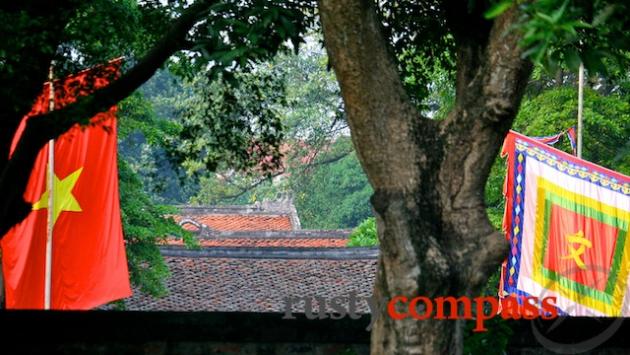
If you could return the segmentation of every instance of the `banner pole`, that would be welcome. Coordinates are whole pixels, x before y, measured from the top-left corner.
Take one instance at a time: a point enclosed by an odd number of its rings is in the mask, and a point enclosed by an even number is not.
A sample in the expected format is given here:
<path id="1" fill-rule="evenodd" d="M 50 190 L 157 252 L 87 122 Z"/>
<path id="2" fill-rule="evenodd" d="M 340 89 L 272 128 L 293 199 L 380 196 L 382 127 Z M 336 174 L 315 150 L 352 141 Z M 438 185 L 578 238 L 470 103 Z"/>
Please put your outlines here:
<path id="1" fill-rule="evenodd" d="M 583 93 L 584 71 L 584 67 L 582 62 L 579 67 L 578 80 L 578 114 L 577 121 L 578 119 L 577 130 L 577 157 L 581 159 L 582 157 L 582 146 L 583 142 L 582 138 L 583 134 L 583 122 L 582 124 L 583 116 Z"/>
<path id="2" fill-rule="evenodd" d="M 52 244 L 54 221 L 54 165 L 54 139 L 50 139 L 48 146 L 48 165 L 47 180 L 48 202 L 46 251 L 45 270 L 44 309 L 49 310 L 51 307 L 51 298 L 52 254 Z M 53 79 L 53 66 L 51 65 L 49 72 L 49 112 L 54 110 L 55 106 L 55 97 Z"/>

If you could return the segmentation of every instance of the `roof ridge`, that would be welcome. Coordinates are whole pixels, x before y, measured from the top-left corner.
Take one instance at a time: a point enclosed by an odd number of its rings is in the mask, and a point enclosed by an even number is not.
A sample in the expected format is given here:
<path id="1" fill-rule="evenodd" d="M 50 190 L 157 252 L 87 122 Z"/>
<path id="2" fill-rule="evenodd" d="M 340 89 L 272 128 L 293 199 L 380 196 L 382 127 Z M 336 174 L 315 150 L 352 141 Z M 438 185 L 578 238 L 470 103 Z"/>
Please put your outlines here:
<path id="1" fill-rule="evenodd" d="M 186 213 L 195 214 L 230 214 L 237 213 L 241 214 L 245 213 L 250 214 L 258 213 L 265 214 L 271 214 L 284 215 L 291 214 L 293 205 L 278 203 L 262 203 L 264 204 L 242 205 L 174 205 L 182 214 Z"/>
<path id="2" fill-rule="evenodd" d="M 284 230 L 238 231 L 216 231 L 208 229 L 206 233 L 199 234 L 198 238 L 201 239 L 348 239 L 348 238 L 352 230 Z"/>
<path id="3" fill-rule="evenodd" d="M 235 258 L 258 259 L 332 259 L 336 260 L 377 259 L 379 252 L 379 247 L 305 247 L 301 248 L 283 247 L 268 247 L 264 248 L 254 247 L 213 247 L 197 249 L 189 249 L 178 246 L 160 246 L 160 251 L 163 256 L 202 258 L 206 257 L 217 258 Z"/>

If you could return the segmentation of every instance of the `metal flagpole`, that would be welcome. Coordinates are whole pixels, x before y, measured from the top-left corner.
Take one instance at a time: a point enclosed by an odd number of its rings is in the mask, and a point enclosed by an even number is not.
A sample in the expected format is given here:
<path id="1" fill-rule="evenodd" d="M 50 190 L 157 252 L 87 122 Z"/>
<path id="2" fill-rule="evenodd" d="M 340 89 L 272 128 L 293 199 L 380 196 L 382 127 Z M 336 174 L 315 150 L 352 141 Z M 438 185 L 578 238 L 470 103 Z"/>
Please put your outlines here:
<path id="1" fill-rule="evenodd" d="M 579 69 L 578 78 L 578 115 L 577 120 L 578 118 L 577 131 L 577 157 L 581 159 L 582 157 L 582 144 L 583 126 L 582 122 L 583 116 L 583 93 L 584 71 L 584 67 L 581 62 Z"/>
<path id="2" fill-rule="evenodd" d="M 52 244 L 54 220 L 54 144 L 54 139 L 50 139 L 48 146 L 48 167 L 47 180 L 48 202 L 46 251 L 45 270 L 44 309 L 49 310 L 51 307 L 51 287 L 52 265 Z M 55 97 L 53 79 L 53 66 L 51 65 L 49 72 L 49 111 L 53 111 L 55 107 Z"/>

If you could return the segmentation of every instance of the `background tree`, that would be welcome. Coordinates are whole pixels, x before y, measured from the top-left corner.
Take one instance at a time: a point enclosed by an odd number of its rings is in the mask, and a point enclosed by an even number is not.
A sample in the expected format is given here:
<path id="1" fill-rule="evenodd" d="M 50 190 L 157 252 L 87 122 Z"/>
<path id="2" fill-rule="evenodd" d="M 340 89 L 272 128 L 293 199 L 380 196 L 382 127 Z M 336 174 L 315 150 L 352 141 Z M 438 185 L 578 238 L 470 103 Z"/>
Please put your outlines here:
<path id="1" fill-rule="evenodd" d="M 178 131 L 176 123 L 168 120 L 159 118 L 151 105 L 139 91 L 119 104 L 119 156 L 118 163 L 121 215 L 131 283 L 138 290 L 157 297 L 165 295 L 167 291 L 163 283 L 170 273 L 159 250 L 159 244 L 165 241 L 167 237 L 181 237 L 187 247 L 196 247 L 197 243 L 192 234 L 184 230 L 169 216 L 178 213 L 176 208 L 156 204 L 152 195 L 143 185 L 143 180 L 153 181 L 147 176 L 142 176 L 139 172 L 147 171 L 138 163 L 145 154 L 139 154 L 140 159 L 135 156 L 136 151 L 128 147 L 141 137 L 152 143 L 156 147 L 164 147 L 164 139 L 173 131 Z M 124 307 L 124 302 L 116 302 L 118 307 Z"/>
<path id="2" fill-rule="evenodd" d="M 354 151 L 349 137 L 339 137 L 332 145 L 329 151 L 324 152 L 308 166 L 301 168 L 294 169 L 289 179 L 289 186 L 294 195 L 294 201 L 303 227 L 309 229 L 328 229 L 353 228 L 359 225 L 363 220 L 372 215 L 372 210 L 369 199 L 373 192 L 362 169 Z"/>
<path id="3" fill-rule="evenodd" d="M 209 92 L 217 92 L 228 89 L 234 91 L 235 101 L 249 112 L 273 114 L 282 125 L 283 141 L 282 150 L 282 166 L 272 172 L 271 177 L 262 175 L 257 169 L 246 172 L 239 172 L 224 166 L 220 167 L 217 174 L 212 173 L 200 178 L 199 191 L 190 201 L 196 204 L 250 204 L 257 201 L 274 199 L 280 194 L 290 193 L 293 197 L 303 229 L 324 229 L 353 228 L 372 213 L 369 200 L 372 190 L 360 166 L 350 140 L 337 83 L 333 73 L 327 69 L 327 58 L 318 34 L 310 34 L 296 53 L 282 53 L 268 61 L 257 64 L 256 70 L 237 75 L 244 88 L 227 88 L 223 84 L 214 82 L 192 91 L 193 98 L 186 98 L 187 92 L 173 100 L 176 106 L 197 107 L 195 103 L 204 102 Z M 254 91 L 251 84 L 264 82 L 263 78 L 272 79 L 273 85 L 258 85 Z M 225 99 L 221 96 L 210 106 L 223 108 Z M 194 124 L 198 119 L 193 116 L 184 119 L 184 125 Z M 209 125 L 197 125 L 198 129 L 207 130 Z M 260 110 L 261 105 L 265 105 L 272 112 Z M 262 99 L 255 97 L 251 92 L 256 92 Z"/>
<path id="4" fill-rule="evenodd" d="M 308 9 L 309 2 L 246 1 L 148 2 L 99 0 L 88 2 L 68 0 L 45 4 L 34 0 L 0 5 L 0 31 L 3 37 L 0 47 L 0 190 L 4 197 L 0 203 L 0 236 L 30 213 L 30 205 L 21 198 L 35 158 L 41 147 L 51 138 L 55 138 L 76 124 L 87 124 L 88 118 L 129 96 L 175 53 L 179 57 L 168 64 L 172 70 L 187 78 L 198 72 L 213 78 L 220 74 L 230 79 L 230 72 L 236 70 L 246 71 L 254 61 L 266 58 L 285 48 L 289 41 L 296 47 L 312 19 Z M 157 295 L 164 292 L 161 282 L 166 275 L 166 269 L 155 243 L 169 234 L 182 234 L 181 230 L 172 222 L 162 218 L 165 214 L 174 212 L 154 204 L 145 193 L 133 170 L 124 162 L 120 162 L 121 204 L 132 282 L 142 290 Z M 126 65 L 120 78 L 111 85 L 59 110 L 31 119 L 13 155 L 9 159 L 9 147 L 19 123 L 39 94 L 53 60 L 56 78 L 121 56 L 125 56 Z M 121 136 L 153 140 L 181 133 L 181 126 L 167 120 L 156 119 L 141 95 L 137 94 L 121 106 Z M 269 126 L 274 131 L 273 122 L 266 122 L 263 117 L 255 131 L 228 125 L 217 125 L 214 134 L 230 137 L 249 137 L 260 149 L 254 154 L 245 146 L 229 146 L 222 150 L 236 166 L 256 165 L 260 156 L 270 154 L 274 157 L 279 136 L 267 134 Z M 166 151 L 163 145 L 153 153 L 164 156 Z M 172 168 L 175 177 L 181 171 Z M 130 159 L 131 165 L 141 163 Z M 185 238 L 190 246 L 192 240 Z M 136 133 L 142 131 L 142 138 Z"/>
<path id="5" fill-rule="evenodd" d="M 601 93 L 587 87 L 584 94 L 584 144 L 583 157 L 587 160 L 630 176 L 629 148 L 630 142 L 630 107 L 627 94 L 606 92 Z M 529 136 L 547 136 L 561 132 L 576 124 L 577 110 L 577 90 L 575 84 L 559 87 L 552 87 L 525 97 L 513 126 L 514 130 Z M 505 160 L 497 158 L 486 185 L 486 201 L 488 214 L 495 227 L 499 230 L 502 222 L 504 207 L 504 200 L 502 194 L 505 171 Z M 555 147 L 571 154 L 571 148 L 567 139 L 563 137 Z M 534 82 L 529 85 L 536 87 L 540 84 Z"/>
<path id="6" fill-rule="evenodd" d="M 147 194 L 143 191 L 141 182 L 124 160 L 119 160 L 119 170 L 121 205 L 121 214 L 123 226 L 126 253 L 128 260 L 130 279 L 131 283 L 140 291 L 158 297 L 166 295 L 167 291 L 164 285 L 164 280 L 170 275 L 169 271 L 159 250 L 158 243 L 165 241 L 167 237 L 181 237 L 189 248 L 197 246 L 196 240 L 190 233 L 182 229 L 169 215 L 177 213 L 177 209 L 168 206 L 156 205 Z"/>
<path id="7" fill-rule="evenodd" d="M 177 78 L 167 70 L 161 70 L 135 93 L 120 103 L 119 150 L 119 156 L 125 160 L 142 181 L 142 188 L 154 201 L 164 204 L 180 204 L 188 200 L 198 188 L 198 180 L 189 177 L 186 172 L 170 154 L 174 144 L 178 144 L 174 138 L 181 132 L 182 128 L 178 113 L 172 102 L 184 91 L 182 80 Z"/>
<path id="8" fill-rule="evenodd" d="M 319 6 L 326 48 L 339 81 L 354 144 L 363 167 L 374 190 L 373 201 L 381 248 L 375 291 L 377 297 L 389 298 L 399 295 L 414 296 L 477 295 L 508 250 L 503 236 L 492 227 L 485 210 L 484 187 L 497 152 L 518 111 L 532 67 L 530 58 L 549 67 L 561 62 L 575 64 L 573 53 L 590 68 L 602 70 L 593 54 L 606 51 L 613 56 L 629 46 L 617 47 L 599 42 L 614 33 L 618 40 L 628 41 L 626 34 L 616 32 L 627 25 L 626 11 L 610 11 L 607 2 L 568 5 L 568 2 L 546 1 L 520 4 L 504 1 L 492 5 L 484 1 L 461 3 L 453 1 L 418 2 L 409 14 L 400 13 L 397 6 L 377 9 L 373 2 L 359 0 L 335 1 L 321 0 Z M 428 49 L 443 49 L 454 58 L 456 74 L 455 103 L 445 119 L 437 121 L 422 116 L 414 99 L 401 79 L 406 75 L 395 39 L 408 36 L 408 46 L 427 53 L 425 46 L 415 46 L 413 38 L 428 38 L 432 45 Z M 372 332 L 371 353 L 462 353 L 461 328 L 456 322 L 431 320 L 417 321 L 410 318 L 396 321 L 384 315 L 377 320 Z M 397 15 L 421 20 L 396 22 Z M 603 17 L 608 27 L 601 27 Z"/>
<path id="9" fill-rule="evenodd" d="M 190 4 L 186 0 L 165 3 L 125 1 L 101 1 L 87 2 L 67 0 L 43 5 L 39 2 L 29 1 L 1 5 L 0 12 L 4 40 L 0 48 L 1 118 L 0 157 L 0 192 L 4 197 L 0 204 L 0 235 L 4 235 L 9 228 L 23 219 L 30 212 L 30 206 L 22 197 L 27 179 L 38 151 L 50 138 L 55 138 L 77 123 L 84 124 L 96 113 L 105 110 L 131 94 L 173 55 L 177 53 L 178 59 L 173 66 L 181 75 L 204 71 L 213 76 L 233 68 L 247 68 L 254 61 L 273 55 L 290 41 L 297 47 L 303 33 L 312 20 L 312 12 L 303 7 L 310 2 L 245 1 L 223 2 L 200 0 Z M 30 120 L 14 153 L 9 160 L 9 144 L 21 119 L 29 110 L 47 77 L 48 69 L 54 58 L 57 69 L 81 66 L 112 59 L 103 55 L 113 53 L 120 55 L 128 54 L 127 62 L 132 65 L 114 83 L 63 108 Z M 273 147 L 272 137 L 259 134 L 260 149 Z"/>
<path id="10" fill-rule="evenodd" d="M 478 294 L 504 254 L 503 238 L 493 229 L 484 209 L 484 187 L 500 143 L 517 113 L 534 62 L 549 68 L 563 64 L 572 69 L 582 60 L 591 72 L 607 70 L 603 58 L 622 62 L 630 46 L 626 3 L 609 1 L 574 2 L 551 0 L 517 3 L 510 1 L 410 1 L 322 0 L 319 7 L 326 46 L 339 83 L 357 155 L 375 192 L 372 198 L 382 249 L 376 287 L 376 296 Z M 193 78 L 195 73 L 205 73 L 208 84 L 219 76 L 229 88 L 237 90 L 237 72 L 257 69 L 253 62 L 269 58 L 291 41 L 297 44 L 314 18 L 310 2 L 242 1 L 151 2 L 107 1 L 80 2 L 67 0 L 44 6 L 34 0 L 0 5 L 0 29 L 7 40 L 0 43 L 0 157 L 0 235 L 31 211 L 21 196 L 35 156 L 45 142 L 130 95 L 173 55 L 169 69 L 184 77 Z M 220 167 L 222 155 L 228 157 L 239 167 L 255 167 L 262 157 L 278 158 L 278 121 L 272 111 L 267 122 L 227 115 L 212 115 L 213 107 L 203 107 L 208 114 L 179 133 L 204 146 L 218 139 L 237 150 L 218 155 L 194 145 L 184 152 L 210 169 Z M 30 108 L 54 58 L 59 74 L 109 59 L 113 53 L 127 55 L 129 66 L 115 83 L 60 110 L 32 119 L 14 155 L 9 160 L 8 145 L 20 120 Z M 423 321 L 395 321 L 381 316 L 373 332 L 372 350 L 376 353 L 461 352 L 461 329 L 451 322 Z M 427 75 L 438 70 L 446 81 L 455 80 L 455 98 L 449 111 L 431 106 L 431 90 L 434 84 Z M 224 95 L 226 108 L 239 109 L 233 98 Z M 215 129 L 209 138 L 199 124 Z"/>

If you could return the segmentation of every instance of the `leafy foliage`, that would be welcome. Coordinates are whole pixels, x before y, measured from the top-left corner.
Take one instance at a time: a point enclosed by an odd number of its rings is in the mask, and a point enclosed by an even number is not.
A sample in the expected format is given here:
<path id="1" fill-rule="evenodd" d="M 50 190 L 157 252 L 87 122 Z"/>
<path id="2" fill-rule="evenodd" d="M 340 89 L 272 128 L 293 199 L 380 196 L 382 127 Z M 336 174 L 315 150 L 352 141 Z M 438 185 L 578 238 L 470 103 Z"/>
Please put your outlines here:
<path id="1" fill-rule="evenodd" d="M 277 112 L 277 106 L 284 103 L 282 81 L 272 69 L 268 70 L 259 66 L 254 72 L 235 74 L 236 81 L 225 80 L 221 77 L 211 82 L 206 77 L 197 77 L 185 87 L 193 93 L 178 97 L 177 107 L 180 111 L 182 129 L 177 138 L 177 147 L 173 153 L 191 174 L 203 169 L 215 171 L 220 164 L 229 162 L 229 166 L 241 170 L 254 168 L 265 173 L 270 173 L 279 168 L 280 153 L 278 149 L 283 135 L 280 118 Z"/>
<path id="2" fill-rule="evenodd" d="M 378 238 L 376 226 L 376 222 L 374 217 L 370 217 L 365 220 L 357 227 L 353 231 L 350 235 L 350 239 L 348 243 L 348 247 L 361 247 L 374 246 L 378 245 Z"/>
<path id="3" fill-rule="evenodd" d="M 279 141 L 283 137 L 278 110 L 284 103 L 282 75 L 276 75 L 275 69 L 261 64 L 255 71 L 235 73 L 236 81 L 226 81 L 219 77 L 211 81 L 204 75 L 199 75 L 191 82 L 178 80 L 167 72 L 162 71 L 142 87 L 142 94 L 137 93 L 123 102 L 121 112 L 127 117 L 120 131 L 127 136 L 121 146 L 121 151 L 141 175 L 147 191 L 157 200 L 170 203 L 184 203 L 197 193 L 213 200 L 230 195 L 241 190 L 220 187 L 221 191 L 213 190 L 214 173 L 217 169 L 224 172 L 223 176 L 235 177 L 238 172 L 247 172 L 242 177 L 243 183 L 257 180 L 276 171 L 279 158 Z M 193 202 L 211 203 L 215 201 L 193 198 Z M 212 198 L 207 194 L 212 189 Z"/>
<path id="4" fill-rule="evenodd" d="M 413 102 L 421 109 L 427 109 L 424 101 L 430 93 L 430 85 L 436 71 L 448 72 L 453 80 L 455 65 L 455 43 L 444 21 L 444 4 L 440 1 L 432 0 L 430 1 L 385 1 L 377 2 L 379 6 L 379 12 L 385 33 L 389 39 L 398 62 L 398 68 L 406 90 Z"/>
<path id="5" fill-rule="evenodd" d="M 237 205 L 250 204 L 264 200 L 274 200 L 280 194 L 287 191 L 285 180 L 281 180 L 275 182 L 269 179 L 230 172 L 226 172 L 200 177 L 200 187 L 198 192 L 190 198 L 190 203 L 197 205 L 213 205 L 232 204 Z"/>
<path id="6" fill-rule="evenodd" d="M 303 40 L 302 36 L 314 22 L 313 11 L 315 5 L 314 1 L 308 0 L 283 1 L 273 0 L 248 0 L 242 1 L 220 2 L 213 6 L 210 12 L 208 21 L 194 28 L 190 41 L 190 52 L 181 52 L 177 54 L 177 60 L 171 62 L 170 67 L 175 73 L 191 80 L 198 72 L 206 72 L 211 79 L 221 74 L 224 80 L 230 81 L 234 79 L 229 73 L 247 70 L 255 63 L 271 58 L 290 41 L 296 50 Z"/>
<path id="7" fill-rule="evenodd" d="M 57 49 L 56 68 L 57 75 L 61 76 L 72 73 L 87 67 L 106 62 L 116 57 L 137 58 L 150 48 L 157 40 L 160 34 L 166 31 L 170 13 L 175 10 L 173 6 L 156 6 L 150 2 L 139 2 L 132 0 L 96 0 L 87 2 L 82 2 L 73 14 L 64 30 L 65 34 L 63 41 Z"/>
<path id="8" fill-rule="evenodd" d="M 626 99 L 614 94 L 607 96 L 600 94 L 593 90 L 587 88 L 584 93 L 584 141 L 583 158 L 595 163 L 626 174 L 630 174 L 630 143 L 628 139 L 630 135 L 630 106 Z M 514 124 L 513 129 L 528 136 L 544 136 L 561 132 L 576 124 L 577 110 L 577 89 L 570 87 L 561 87 L 547 90 L 538 95 L 525 99 Z M 503 215 L 503 198 L 502 193 L 503 179 L 505 172 L 505 163 L 502 158 L 498 157 L 492 169 L 486 185 L 486 203 L 488 207 L 488 214 L 495 227 L 500 228 Z M 554 146 L 567 152 L 571 152 L 570 146 L 567 140 L 563 139 Z"/>
<path id="9" fill-rule="evenodd" d="M 217 1 L 207 12 L 207 16 L 190 31 L 186 42 L 168 65 L 173 72 L 183 77 L 192 78 L 196 73 L 205 72 L 212 77 L 239 70 L 247 70 L 253 62 L 270 58 L 290 41 L 295 49 L 302 41 L 302 35 L 315 21 L 313 14 L 314 2 L 307 0 L 283 1 L 273 0 Z M 123 0 L 95 0 L 87 2 L 80 2 L 68 7 L 68 22 L 64 29 L 63 41 L 56 49 L 56 63 L 61 75 L 117 57 L 124 56 L 132 63 L 152 47 L 169 28 L 173 19 L 178 17 L 191 6 L 190 1 L 170 1 L 166 2 Z M 35 35 L 31 30 L 21 33 L 21 40 L 31 40 Z M 25 21 L 30 21 L 32 16 L 23 11 Z M 7 22 L 11 26 L 20 25 L 12 20 Z"/>
<path id="10" fill-rule="evenodd" d="M 271 200 L 282 194 L 290 193 L 294 197 L 294 201 L 303 229 L 331 229 L 355 227 L 366 218 L 372 215 L 371 207 L 369 201 L 372 191 L 355 153 L 352 149 L 349 137 L 339 137 L 333 145 L 319 155 L 312 163 L 300 166 L 298 162 L 287 162 L 289 167 L 286 175 L 276 177 L 272 180 L 261 180 L 253 176 L 245 176 L 227 172 L 201 178 L 200 192 L 190 201 L 197 204 L 248 204 L 263 200 Z"/>
<path id="11" fill-rule="evenodd" d="M 617 95 L 604 96 L 588 88 L 584 91 L 584 110 L 583 114 L 584 134 L 584 145 L 583 158 L 612 169 L 617 170 L 625 174 L 630 174 L 630 156 L 627 154 L 630 134 L 630 104 L 624 99 Z M 514 125 L 514 129 L 529 136 L 541 136 L 560 132 L 575 124 L 577 115 L 577 89 L 569 87 L 547 90 L 541 95 L 524 101 L 522 105 Z M 570 147 L 568 142 L 565 138 L 558 147 L 570 153 Z"/>
<path id="12" fill-rule="evenodd" d="M 606 73 L 608 67 L 605 63 L 606 58 L 616 61 L 623 68 L 628 61 L 627 50 L 630 46 L 628 2 L 602 0 L 590 1 L 544 0 L 523 3 L 515 5 L 516 1 L 499 1 L 486 12 L 487 18 L 494 18 L 512 6 L 519 6 L 523 8 L 525 14 L 518 27 L 524 33 L 521 45 L 528 49 L 523 55 L 531 58 L 537 64 L 542 64 L 551 72 L 555 72 L 561 64 L 575 71 L 582 62 L 589 71 L 594 72 Z"/>
<path id="13" fill-rule="evenodd" d="M 173 87 L 165 83 L 174 77 L 159 73 L 148 85 L 121 102 L 118 106 L 120 119 L 119 124 L 119 151 L 121 156 L 139 176 L 143 184 L 143 189 L 155 202 L 175 204 L 185 201 L 195 192 L 198 185 L 194 178 L 188 178 L 184 171 L 168 154 L 170 137 L 176 137 L 182 129 L 175 116 L 165 110 L 161 103 L 165 95 L 172 95 Z M 151 86 L 162 85 L 158 95 Z"/>
<path id="14" fill-rule="evenodd" d="M 491 21 L 512 7 L 519 6 L 523 15 L 512 31 L 521 31 L 523 38 L 520 45 L 526 48 L 524 56 L 541 65 L 551 74 L 564 67 L 575 72 L 582 62 L 591 74 L 608 72 L 612 69 L 626 73 L 630 47 L 629 4 L 623 1 L 607 0 L 588 1 L 546 0 L 528 2 L 513 0 L 495 0 L 491 1 L 470 1 L 466 10 L 438 1 L 409 1 L 405 2 L 389 1 L 377 2 L 380 17 L 398 63 L 398 68 L 408 94 L 421 110 L 430 110 L 432 100 L 426 101 L 431 95 L 435 103 L 435 80 L 442 74 L 452 86 L 455 79 L 456 46 L 455 33 L 461 37 L 471 33 L 470 26 L 489 29 Z M 480 7 L 486 10 L 475 24 L 456 20 L 458 12 L 475 13 Z M 436 116 L 443 117 L 445 113 L 441 112 Z M 450 17 L 451 23 L 444 20 Z"/>
<path id="15" fill-rule="evenodd" d="M 349 137 L 339 137 L 332 146 L 330 150 L 316 159 L 311 166 L 298 171 L 290 177 L 290 186 L 295 195 L 295 203 L 304 228 L 332 229 L 339 228 L 353 228 L 366 218 L 372 215 L 369 199 L 372 194 L 372 189 L 352 148 Z M 327 164 L 322 163 L 332 158 L 339 158 L 338 160 Z"/>
<path id="16" fill-rule="evenodd" d="M 200 189 L 190 202 L 201 204 L 244 204 L 266 199 L 273 199 L 279 194 L 292 193 L 303 227 L 308 228 L 343 228 L 354 227 L 371 214 L 369 203 L 371 189 L 354 152 L 351 141 L 347 136 L 347 126 L 341 103 L 339 89 L 333 73 L 326 69 L 327 58 L 319 44 L 317 36 L 310 36 L 298 54 L 281 53 L 274 60 L 257 64 L 254 70 L 239 75 L 239 79 L 249 91 L 252 83 L 261 82 L 260 78 L 272 74 L 276 82 L 258 86 L 263 105 L 270 109 L 268 113 L 280 119 L 285 144 L 281 146 L 282 164 L 265 176 L 258 167 L 236 171 L 224 164 L 219 166 L 218 174 L 200 176 Z M 259 112 L 260 102 L 247 97 L 248 91 L 235 91 L 239 95 L 238 103 L 242 108 L 240 112 L 247 110 L 252 117 Z M 192 101 L 205 100 L 204 90 L 194 91 Z M 205 134 L 208 125 L 198 124 L 198 135 L 214 135 L 213 131 Z M 218 97 L 214 107 L 224 106 L 223 97 Z M 175 100 L 193 108 L 184 98 Z M 198 168 L 203 165 L 193 161 Z"/>
<path id="17" fill-rule="evenodd" d="M 165 240 L 166 236 L 175 236 L 183 238 L 187 246 L 192 247 L 196 246 L 196 241 L 191 234 L 177 225 L 172 218 L 167 218 L 167 216 L 178 212 L 175 208 L 154 204 L 149 197 L 143 190 L 141 182 L 135 174 L 123 160 L 119 160 L 119 173 L 122 219 L 128 260 L 130 271 L 131 282 L 144 292 L 157 296 L 164 295 L 166 291 L 162 281 L 170 274 L 159 251 L 157 243 Z"/>
<path id="18" fill-rule="evenodd" d="M 327 56 L 321 45 L 321 38 L 315 34 L 310 34 L 304 43 L 296 54 L 280 53 L 269 65 L 282 72 L 285 82 L 285 92 L 287 104 L 279 108 L 287 140 L 298 150 L 291 154 L 298 156 L 309 154 L 309 150 L 319 150 L 340 134 L 347 134 L 347 124 L 338 84 L 334 72 L 327 68 L 328 62 Z"/>
<path id="19" fill-rule="evenodd" d="M 169 272 L 159 251 L 157 244 L 165 240 L 167 236 L 180 236 L 188 247 L 196 247 L 197 243 L 191 234 L 180 227 L 168 215 L 177 213 L 177 209 L 154 203 L 152 190 L 145 185 L 153 185 L 158 178 L 154 174 L 161 170 L 156 167 L 155 150 L 162 147 L 166 137 L 180 130 L 177 122 L 157 117 L 152 104 L 141 92 L 137 92 L 119 104 L 119 178 L 122 218 L 131 282 L 143 292 L 156 296 L 161 296 L 165 294 L 164 280 L 169 276 Z"/>

